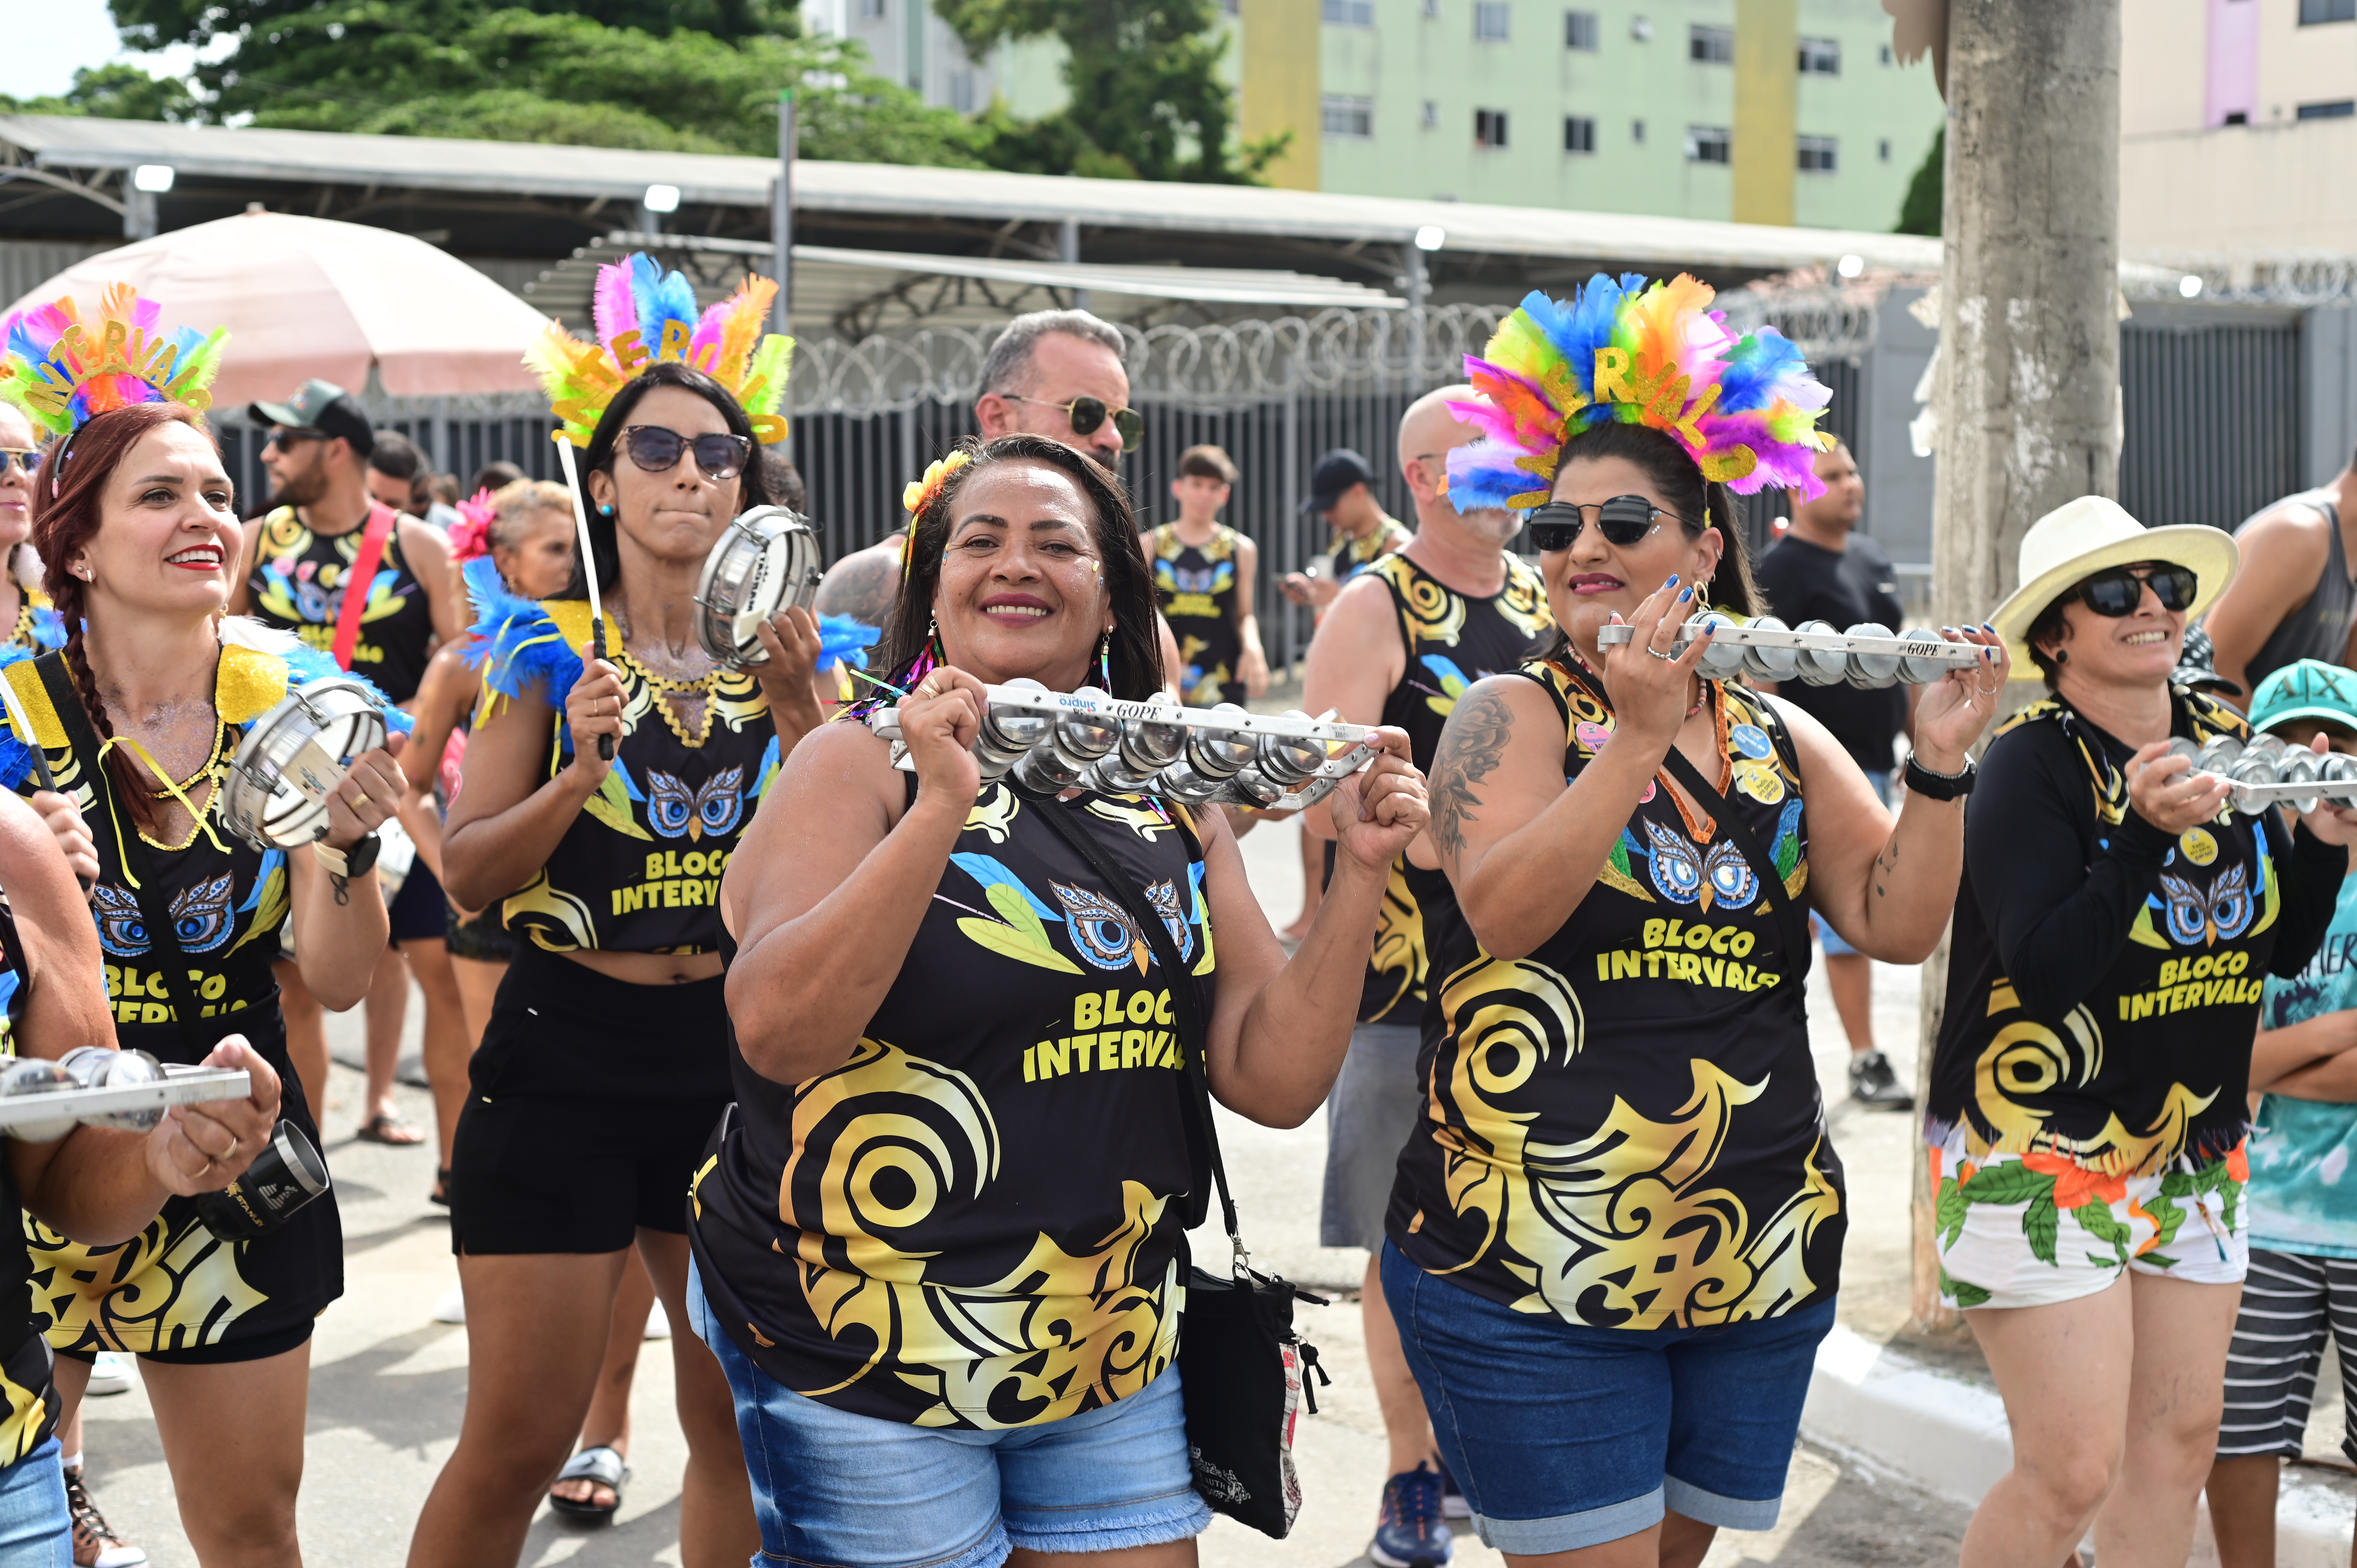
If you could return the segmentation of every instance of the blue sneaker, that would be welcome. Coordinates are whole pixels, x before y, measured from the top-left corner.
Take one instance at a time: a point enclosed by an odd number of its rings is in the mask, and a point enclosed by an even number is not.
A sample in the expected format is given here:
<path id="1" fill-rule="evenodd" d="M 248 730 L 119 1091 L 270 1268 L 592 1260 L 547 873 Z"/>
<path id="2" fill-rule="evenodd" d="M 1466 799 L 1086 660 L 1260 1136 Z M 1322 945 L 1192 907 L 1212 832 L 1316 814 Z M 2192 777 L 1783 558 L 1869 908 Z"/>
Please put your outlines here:
<path id="1" fill-rule="evenodd" d="M 1383 1488 L 1378 1525 L 1367 1557 L 1381 1568 L 1446 1568 L 1451 1558 L 1452 1533 L 1442 1514 L 1443 1498 L 1440 1474 L 1420 1465 L 1416 1469 L 1389 1477 Z"/>
<path id="2" fill-rule="evenodd" d="M 1437 1460 L 1443 1495 L 1442 1510 L 1444 1518 L 1452 1520 L 1462 1519 L 1469 1520 L 1471 1513 L 1469 1502 L 1445 1460 Z"/>

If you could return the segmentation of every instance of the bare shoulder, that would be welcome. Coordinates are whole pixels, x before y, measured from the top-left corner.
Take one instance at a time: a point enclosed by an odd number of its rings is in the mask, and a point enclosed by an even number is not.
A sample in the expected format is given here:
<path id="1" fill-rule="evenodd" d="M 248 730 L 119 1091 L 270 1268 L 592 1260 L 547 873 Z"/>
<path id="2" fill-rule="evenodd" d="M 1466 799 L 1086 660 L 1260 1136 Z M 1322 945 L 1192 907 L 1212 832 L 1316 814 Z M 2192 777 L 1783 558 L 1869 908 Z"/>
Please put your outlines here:
<path id="1" fill-rule="evenodd" d="M 844 792 L 877 795 L 880 800 L 888 793 L 888 815 L 896 822 L 904 805 L 907 775 L 891 766 L 889 744 L 856 720 L 840 719 L 822 725 L 809 732 L 783 763 L 780 782 L 792 792 L 833 798 Z"/>
<path id="2" fill-rule="evenodd" d="M 821 615 L 847 615 L 864 624 L 880 626 L 885 622 L 897 597 L 900 578 L 900 547 L 897 542 L 888 540 L 845 556 L 825 572 L 817 595 L 816 608 Z"/>
<path id="3" fill-rule="evenodd" d="M 1538 683 L 1516 674 L 1485 676 L 1465 691 L 1455 703 L 1435 755 L 1432 771 L 1437 776 L 1445 769 L 1471 768 L 1485 771 L 1495 766 L 1510 746 L 1530 743 L 1534 737 L 1552 748 L 1559 748 L 1561 736 L 1554 703 Z"/>
<path id="4" fill-rule="evenodd" d="M 1344 585 L 1317 631 L 1315 640 L 1326 641 L 1330 633 L 1335 643 L 1371 641 L 1379 637 L 1397 640 L 1391 625 L 1393 610 L 1390 588 L 1381 577 L 1363 572 Z"/>
<path id="5" fill-rule="evenodd" d="M 2310 572 L 2320 568 L 2330 551 L 2330 522 L 2322 509 L 2309 501 L 2287 499 L 2256 514 L 2234 532 L 2244 569 L 2271 567 Z"/>

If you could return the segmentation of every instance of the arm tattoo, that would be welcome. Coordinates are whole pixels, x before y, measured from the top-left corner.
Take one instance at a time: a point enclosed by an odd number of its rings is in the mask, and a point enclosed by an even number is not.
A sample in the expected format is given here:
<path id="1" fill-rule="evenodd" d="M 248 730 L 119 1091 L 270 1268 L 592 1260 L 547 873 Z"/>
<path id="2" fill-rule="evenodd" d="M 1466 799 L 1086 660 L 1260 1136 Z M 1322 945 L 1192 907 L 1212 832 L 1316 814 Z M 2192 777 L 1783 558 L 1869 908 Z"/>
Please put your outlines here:
<path id="1" fill-rule="evenodd" d="M 1875 863 L 1875 894 L 1878 898 L 1887 897 L 1889 879 L 1895 871 L 1899 854 L 1895 838 L 1878 854 Z"/>
<path id="2" fill-rule="evenodd" d="M 1504 697 L 1491 692 L 1459 701 L 1444 731 L 1433 762 L 1430 781 L 1431 832 L 1441 854 L 1454 865 L 1464 849 L 1463 827 L 1481 800 L 1473 789 L 1498 767 L 1511 736 L 1514 714 Z"/>
<path id="3" fill-rule="evenodd" d="M 341 908 L 350 904 L 349 877 L 330 872 L 328 877 L 336 903 Z"/>

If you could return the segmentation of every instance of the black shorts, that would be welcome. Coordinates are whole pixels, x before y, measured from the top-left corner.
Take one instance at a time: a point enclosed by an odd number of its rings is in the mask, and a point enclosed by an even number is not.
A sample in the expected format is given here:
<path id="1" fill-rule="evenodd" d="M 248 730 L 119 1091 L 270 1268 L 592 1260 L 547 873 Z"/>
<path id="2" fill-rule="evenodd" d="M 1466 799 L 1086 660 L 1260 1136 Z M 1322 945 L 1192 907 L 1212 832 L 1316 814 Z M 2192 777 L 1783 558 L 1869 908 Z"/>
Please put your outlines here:
<path id="1" fill-rule="evenodd" d="M 628 1249 L 640 1227 L 684 1235 L 691 1179 L 728 1100 L 721 979 L 669 986 L 637 986 L 614 980 L 524 942 L 502 983 L 482 1044 L 470 1063 L 471 1088 L 455 1135 L 450 1187 L 452 1251 L 468 1254 L 606 1253 Z"/>
<path id="2" fill-rule="evenodd" d="M 421 858 L 414 862 L 400 888 L 390 902 L 388 909 L 390 943 L 397 947 L 405 942 L 445 938 L 447 906 L 443 888 Z"/>

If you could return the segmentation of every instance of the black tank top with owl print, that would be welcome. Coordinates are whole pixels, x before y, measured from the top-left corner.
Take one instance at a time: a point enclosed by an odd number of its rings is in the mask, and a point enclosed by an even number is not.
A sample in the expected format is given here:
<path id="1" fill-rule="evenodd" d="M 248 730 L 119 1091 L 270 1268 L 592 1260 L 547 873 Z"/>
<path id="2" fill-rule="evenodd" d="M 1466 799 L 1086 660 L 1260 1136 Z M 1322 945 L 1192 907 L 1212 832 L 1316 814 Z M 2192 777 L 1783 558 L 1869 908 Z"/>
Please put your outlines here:
<path id="1" fill-rule="evenodd" d="M 253 615 L 264 623 L 294 632 L 307 647 L 326 653 L 332 649 L 348 577 L 362 544 L 366 525 L 334 535 L 315 534 L 294 507 L 281 507 L 265 517 L 248 586 Z M 399 520 L 395 521 L 368 587 L 350 669 L 404 703 L 414 694 L 432 652 L 434 631 L 431 601 L 402 553 Z"/>
<path id="2" fill-rule="evenodd" d="M 1200 845 L 1189 817 L 1148 800 L 1085 793 L 1065 801 L 1019 792 L 1002 780 L 977 797 L 898 976 L 846 1061 L 799 1086 L 767 1080 L 736 1055 L 737 1109 L 694 1181 L 691 1234 L 715 1315 L 749 1357 L 789 1390 L 841 1410 L 924 1427 L 996 1429 L 1037 1424 L 1104 1406 L 1146 1387 L 1176 1355 L 1185 1262 L 1181 1243 L 1194 1176 L 1181 1056 L 1203 1047 L 1179 1036 L 1173 980 L 1211 996 L 1215 961 Z M 1043 815 L 1055 811 L 1089 833 L 1166 925 L 1187 976 L 1167 974 L 1119 897 Z"/>

